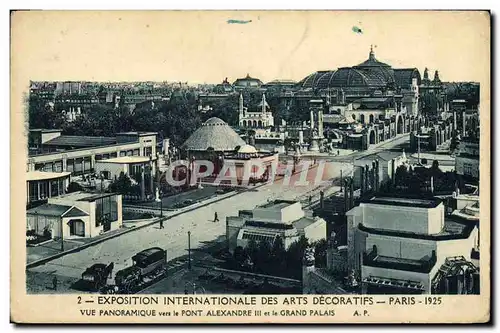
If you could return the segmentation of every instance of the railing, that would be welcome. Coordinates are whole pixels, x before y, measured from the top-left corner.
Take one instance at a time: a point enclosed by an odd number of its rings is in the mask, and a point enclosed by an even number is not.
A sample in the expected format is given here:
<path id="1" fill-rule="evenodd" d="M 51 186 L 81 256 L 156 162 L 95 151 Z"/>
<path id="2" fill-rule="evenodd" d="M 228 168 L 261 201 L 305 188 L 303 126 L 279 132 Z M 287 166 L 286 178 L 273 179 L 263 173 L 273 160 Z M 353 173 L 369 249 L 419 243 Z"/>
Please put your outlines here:
<path id="1" fill-rule="evenodd" d="M 375 246 L 371 251 L 363 253 L 363 265 L 367 266 L 398 270 L 405 271 L 409 271 L 423 273 L 429 273 L 432 269 L 436 263 L 437 258 L 434 250 L 432 253 L 429 259 L 423 259 L 414 260 L 398 261 L 399 258 L 394 258 L 394 261 L 390 260 L 386 260 L 378 256 Z"/>

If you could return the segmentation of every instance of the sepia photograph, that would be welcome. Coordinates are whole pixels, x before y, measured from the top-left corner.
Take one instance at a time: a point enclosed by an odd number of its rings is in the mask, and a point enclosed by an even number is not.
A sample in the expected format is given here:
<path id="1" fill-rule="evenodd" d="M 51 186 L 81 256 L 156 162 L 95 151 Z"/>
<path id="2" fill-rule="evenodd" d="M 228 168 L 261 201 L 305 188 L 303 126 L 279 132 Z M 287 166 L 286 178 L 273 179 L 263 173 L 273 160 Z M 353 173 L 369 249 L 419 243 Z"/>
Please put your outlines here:
<path id="1" fill-rule="evenodd" d="M 197 297 L 222 295 L 230 301 L 249 295 L 336 295 L 333 305 L 355 305 L 351 299 L 375 304 L 377 296 L 400 295 L 388 298 L 388 305 L 441 304 L 444 295 L 489 297 L 490 256 L 489 213 L 489 184 L 489 12 L 452 12 L 220 11 L 96 12 L 20 11 L 12 13 L 13 72 L 20 94 L 17 122 L 16 158 L 18 215 L 15 224 L 25 239 L 12 238 L 21 274 L 25 276 L 18 290 L 27 296 L 74 295 L 73 299 L 101 300 L 100 295 L 134 295 L 146 303 L 149 295 L 164 295 L 166 304 L 176 295 Z M 36 59 L 42 59 L 41 67 L 15 77 L 16 66 Z M 48 24 L 27 39 L 26 32 L 42 23 Z M 441 31 L 432 28 L 440 21 L 454 28 Z M 331 307 L 322 307 L 323 316 L 334 316 Z"/>

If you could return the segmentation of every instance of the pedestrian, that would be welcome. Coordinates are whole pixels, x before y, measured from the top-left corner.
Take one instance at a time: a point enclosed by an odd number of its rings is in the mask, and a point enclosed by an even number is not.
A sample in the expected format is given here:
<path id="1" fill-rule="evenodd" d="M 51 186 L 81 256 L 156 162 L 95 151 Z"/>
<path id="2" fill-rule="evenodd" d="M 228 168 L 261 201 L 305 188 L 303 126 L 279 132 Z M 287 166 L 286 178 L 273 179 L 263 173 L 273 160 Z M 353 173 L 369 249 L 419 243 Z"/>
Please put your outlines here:
<path id="1" fill-rule="evenodd" d="M 340 151 L 338 149 L 337 151 L 337 155 L 339 156 L 340 155 Z"/>
<path id="2" fill-rule="evenodd" d="M 162 229 L 164 229 L 163 219 L 160 219 L 159 225 L 160 224 L 159 228 Z"/>
<path id="3" fill-rule="evenodd" d="M 214 222 L 219 222 L 218 214 L 216 211 L 214 214 Z"/>
<path id="4" fill-rule="evenodd" d="M 312 202 L 312 195 L 309 195 L 309 206 Z"/>
<path id="5" fill-rule="evenodd" d="M 114 262 L 111 262 L 108 267 L 108 275 L 109 273 L 108 277 L 111 278 L 112 278 L 112 272 L 114 268 Z"/>
<path id="6" fill-rule="evenodd" d="M 56 276 L 54 276 L 52 282 L 53 286 L 53 290 L 57 291 L 57 289 L 58 281 Z"/>

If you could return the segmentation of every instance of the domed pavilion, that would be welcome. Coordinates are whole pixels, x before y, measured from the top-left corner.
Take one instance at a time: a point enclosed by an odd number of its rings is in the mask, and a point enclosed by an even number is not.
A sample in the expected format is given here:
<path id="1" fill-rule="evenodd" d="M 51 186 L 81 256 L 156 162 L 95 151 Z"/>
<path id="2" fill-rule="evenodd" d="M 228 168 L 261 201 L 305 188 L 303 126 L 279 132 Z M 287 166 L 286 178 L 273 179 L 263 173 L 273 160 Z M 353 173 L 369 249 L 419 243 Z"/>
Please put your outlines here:
<path id="1" fill-rule="evenodd" d="M 234 152 L 241 146 L 245 145 L 245 141 L 225 122 L 219 118 L 215 117 L 210 118 L 187 139 L 181 147 L 180 149 L 192 154 L 201 155 L 198 153 L 209 151 L 220 153 Z"/>
<path id="2" fill-rule="evenodd" d="M 384 92 L 399 89 L 410 89 L 414 78 L 419 86 L 421 79 L 418 69 L 414 68 L 393 69 L 391 65 L 385 63 L 380 61 L 376 58 L 372 46 L 367 60 L 353 67 L 342 67 L 335 70 L 319 71 L 311 74 L 304 78 L 299 84 L 302 89 L 306 89 L 310 88 L 316 90 L 338 89 L 342 88 L 347 94 L 370 94 L 377 90 Z"/>

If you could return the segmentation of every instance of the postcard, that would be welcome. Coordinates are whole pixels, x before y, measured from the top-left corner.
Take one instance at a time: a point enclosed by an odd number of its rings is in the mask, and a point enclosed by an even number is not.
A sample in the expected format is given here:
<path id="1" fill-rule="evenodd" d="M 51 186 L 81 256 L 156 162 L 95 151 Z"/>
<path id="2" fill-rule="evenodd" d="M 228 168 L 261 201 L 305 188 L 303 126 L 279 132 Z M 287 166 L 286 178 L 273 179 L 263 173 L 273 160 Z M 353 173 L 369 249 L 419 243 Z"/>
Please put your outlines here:
<path id="1" fill-rule="evenodd" d="M 487 323 L 490 319 L 491 298 L 490 209 L 490 13 L 486 11 L 36 11 L 12 11 L 11 17 L 11 322 L 24 323 Z"/>

